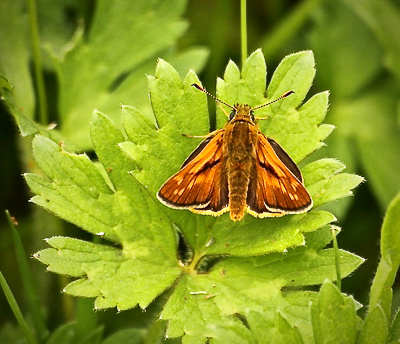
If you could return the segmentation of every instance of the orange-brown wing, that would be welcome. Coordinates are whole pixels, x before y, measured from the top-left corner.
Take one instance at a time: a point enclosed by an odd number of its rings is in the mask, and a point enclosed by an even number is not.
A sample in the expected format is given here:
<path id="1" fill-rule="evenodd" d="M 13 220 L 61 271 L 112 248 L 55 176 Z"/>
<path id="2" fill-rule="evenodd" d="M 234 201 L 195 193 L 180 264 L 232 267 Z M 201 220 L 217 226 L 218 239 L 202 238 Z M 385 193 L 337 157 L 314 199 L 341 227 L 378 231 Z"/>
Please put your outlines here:
<path id="1" fill-rule="evenodd" d="M 185 209 L 189 209 L 194 212 L 217 215 L 227 210 L 229 201 L 228 196 L 228 188 L 221 184 L 221 177 L 223 174 L 223 157 L 222 153 L 223 139 L 223 130 L 218 130 L 214 136 L 210 136 L 201 143 L 186 160 L 182 166 L 179 172 L 174 175 L 166 181 L 157 194 L 158 199 L 164 204 L 172 208 Z"/>
<path id="2" fill-rule="evenodd" d="M 267 138 L 260 132 L 256 153 L 255 172 L 251 177 L 248 191 L 247 200 L 248 212 L 252 215 L 258 217 L 273 217 L 282 216 L 286 214 L 301 213 L 305 212 L 312 207 L 312 200 L 303 183 L 303 179 L 300 171 L 289 155 L 273 140 Z"/>

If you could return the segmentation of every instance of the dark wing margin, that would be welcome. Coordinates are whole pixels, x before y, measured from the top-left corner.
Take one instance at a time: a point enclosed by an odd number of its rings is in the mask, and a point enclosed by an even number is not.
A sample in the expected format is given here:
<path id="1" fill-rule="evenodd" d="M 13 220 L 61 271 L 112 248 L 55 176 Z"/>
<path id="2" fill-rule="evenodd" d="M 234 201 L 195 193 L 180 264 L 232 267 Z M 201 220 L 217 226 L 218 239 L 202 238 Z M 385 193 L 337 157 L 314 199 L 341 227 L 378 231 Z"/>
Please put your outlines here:
<path id="1" fill-rule="evenodd" d="M 205 138 L 195 149 L 185 160 L 181 166 L 180 169 L 182 169 L 191 161 L 203 151 L 203 150 L 211 140 L 214 136 L 209 136 Z"/>
<path id="2" fill-rule="evenodd" d="M 223 145 L 223 130 L 218 130 L 215 135 L 208 137 L 200 143 L 198 147 L 187 158 L 179 171 L 165 182 L 157 194 L 157 198 L 164 204 L 172 208 L 184 209 L 188 209 L 194 212 L 206 214 L 219 215 L 229 204 L 227 186 L 225 195 L 224 189 L 221 185 L 221 177 L 223 173 L 223 157 L 222 153 Z"/>
<path id="3" fill-rule="evenodd" d="M 283 149 L 277 142 L 272 139 L 268 138 L 266 138 L 273 149 L 275 153 L 279 159 L 301 183 L 303 182 L 303 178 L 301 173 L 299 169 L 295 163 L 287 153 Z"/>
<path id="4" fill-rule="evenodd" d="M 247 212 L 256 217 L 278 217 L 287 214 L 304 213 L 312 207 L 312 200 L 303 183 L 303 179 L 300 171 L 294 162 L 288 155 L 275 141 L 268 139 L 260 132 L 258 144 L 256 151 L 257 153 L 253 175 L 251 177 L 247 197 Z"/>

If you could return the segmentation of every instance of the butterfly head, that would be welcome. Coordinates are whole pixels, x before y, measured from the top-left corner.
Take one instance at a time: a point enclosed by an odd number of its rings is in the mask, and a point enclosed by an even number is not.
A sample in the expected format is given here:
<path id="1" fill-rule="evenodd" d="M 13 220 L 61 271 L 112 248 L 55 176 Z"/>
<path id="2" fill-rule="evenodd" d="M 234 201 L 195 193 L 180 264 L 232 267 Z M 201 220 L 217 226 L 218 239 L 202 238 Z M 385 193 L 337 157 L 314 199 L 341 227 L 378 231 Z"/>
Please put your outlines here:
<path id="1" fill-rule="evenodd" d="M 255 122 L 255 117 L 253 113 L 252 109 L 249 105 L 245 104 L 235 104 L 233 108 L 233 109 L 229 115 L 229 121 L 245 121 L 250 122 L 254 124 Z"/>

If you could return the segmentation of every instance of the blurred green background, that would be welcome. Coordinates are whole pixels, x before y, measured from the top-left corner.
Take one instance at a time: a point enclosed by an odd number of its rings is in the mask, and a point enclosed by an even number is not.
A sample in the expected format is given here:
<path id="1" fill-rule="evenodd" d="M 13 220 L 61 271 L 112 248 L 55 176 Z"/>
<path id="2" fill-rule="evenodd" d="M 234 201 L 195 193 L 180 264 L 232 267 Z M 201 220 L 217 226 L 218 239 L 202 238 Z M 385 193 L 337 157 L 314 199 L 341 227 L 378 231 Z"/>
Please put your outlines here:
<path id="1" fill-rule="evenodd" d="M 354 197 L 333 204 L 328 207 L 337 217 L 342 231 L 338 237 L 339 247 L 366 258 L 366 262 L 350 277 L 343 281 L 343 290 L 365 305 L 379 255 L 379 233 L 386 207 L 400 189 L 400 3 L 393 0 L 310 0 L 298 1 L 248 0 L 248 54 L 261 47 L 266 57 L 269 78 L 279 62 L 285 55 L 310 48 L 315 54 L 317 74 L 309 96 L 319 91 L 330 90 L 330 108 L 325 122 L 336 125 L 336 129 L 327 141 L 327 146 L 312 155 L 307 161 L 325 156 L 339 159 L 347 165 L 347 171 L 364 176 L 367 180 L 354 192 Z M 89 119 L 92 108 L 119 113 L 118 104 L 122 102 L 140 108 L 143 112 L 150 111 L 146 90 L 146 74 L 153 74 L 157 58 L 161 56 L 176 67 L 184 76 L 188 68 L 195 68 L 205 87 L 214 94 L 216 78 L 223 76 L 224 69 L 230 58 L 240 66 L 240 2 L 231 0 L 199 0 L 183 1 L 173 0 L 182 13 L 171 19 L 182 23 L 171 29 L 171 41 L 160 50 L 156 47 L 145 56 L 141 45 L 130 45 L 128 40 L 143 33 L 144 27 L 138 26 L 137 33 L 119 28 L 110 33 L 110 49 L 117 45 L 127 63 L 137 55 L 138 63 L 128 67 L 130 75 L 136 73 L 135 82 L 110 103 L 102 98 L 87 100 Z M 19 223 L 18 229 L 29 255 L 45 247 L 44 237 L 62 233 L 70 236 L 89 238 L 85 233 L 59 221 L 29 205 L 30 194 L 21 174 L 35 168 L 30 158 L 30 138 L 20 138 L 18 129 L 6 106 L 1 102 L 0 128 L 1 182 L 0 209 L 8 209 Z M 77 143 L 67 130 L 64 109 L 68 109 L 67 83 L 60 84 L 61 78 L 69 79 L 70 74 L 57 71 L 54 64 L 47 51 L 54 51 L 56 56 L 66 49 L 76 30 L 83 30 L 83 39 L 90 41 L 91 29 L 102 30 L 95 18 L 101 1 L 39 0 L 37 4 L 49 114 L 48 125 L 52 120 L 60 123 L 61 130 L 80 149 L 90 153 L 90 147 Z M 20 101 L 32 106 L 30 114 L 25 104 L 25 116 L 38 119 L 34 88 L 30 83 L 33 70 L 26 2 L 0 0 L 0 72 L 14 85 Z M 51 330 L 75 318 L 76 300 L 59 292 L 66 283 L 67 278 L 44 273 L 44 266 L 32 260 L 31 264 Z M 23 311 L 26 303 L 14 252 L 11 233 L 4 215 L 0 219 L 0 267 Z M 132 310 L 119 315 L 113 309 L 98 314 L 108 334 L 131 323 L 134 317 L 142 326 L 157 313 L 157 301 L 145 315 L 139 310 Z M 0 338 L 18 334 L 13 316 L 4 295 L 0 293 Z M 141 16 L 142 7 L 134 5 L 130 11 L 123 6 L 115 10 L 133 21 Z M 155 8 L 160 7 L 159 17 L 173 9 L 172 1 L 149 1 Z M 147 23 L 160 28 L 151 32 L 146 39 L 156 41 L 162 33 L 165 21 Z M 394 286 L 394 305 L 400 305 L 399 284 L 397 280 Z M 116 88 L 126 80 L 121 71 Z M 90 88 L 90 72 L 82 84 Z M 76 84 L 81 75 L 77 72 Z M 16 107 L 20 106 L 16 95 Z"/>

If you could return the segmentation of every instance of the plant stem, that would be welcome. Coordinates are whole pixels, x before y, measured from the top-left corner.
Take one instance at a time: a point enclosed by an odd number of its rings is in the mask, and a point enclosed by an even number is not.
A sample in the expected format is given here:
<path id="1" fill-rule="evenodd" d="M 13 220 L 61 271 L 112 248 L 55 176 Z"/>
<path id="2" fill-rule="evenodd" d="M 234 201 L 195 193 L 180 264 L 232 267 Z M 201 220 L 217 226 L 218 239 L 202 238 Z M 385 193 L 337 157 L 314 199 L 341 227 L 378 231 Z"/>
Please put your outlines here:
<path id="1" fill-rule="evenodd" d="M 37 9 L 35 0 L 27 0 L 27 3 L 29 12 L 30 34 L 31 32 L 32 49 L 34 68 L 36 83 L 38 99 L 39 122 L 44 125 L 48 123 L 47 103 L 44 82 L 42 67 L 42 58 L 41 54 L 39 32 L 37 14 Z"/>
<path id="2" fill-rule="evenodd" d="M 242 65 L 242 69 L 243 67 L 245 62 L 247 58 L 247 21 L 246 4 L 246 0 L 241 0 L 241 47 Z"/>
<path id="3" fill-rule="evenodd" d="M 332 232 L 333 246 L 335 254 L 335 261 L 337 280 L 337 287 L 341 292 L 341 278 L 340 259 L 340 255 L 339 251 L 336 237 L 337 231 L 334 226 L 331 230 Z"/>

